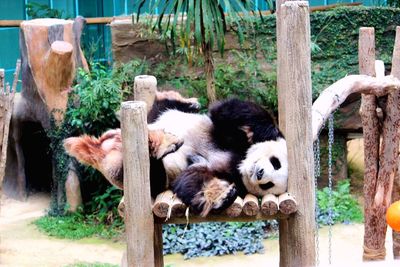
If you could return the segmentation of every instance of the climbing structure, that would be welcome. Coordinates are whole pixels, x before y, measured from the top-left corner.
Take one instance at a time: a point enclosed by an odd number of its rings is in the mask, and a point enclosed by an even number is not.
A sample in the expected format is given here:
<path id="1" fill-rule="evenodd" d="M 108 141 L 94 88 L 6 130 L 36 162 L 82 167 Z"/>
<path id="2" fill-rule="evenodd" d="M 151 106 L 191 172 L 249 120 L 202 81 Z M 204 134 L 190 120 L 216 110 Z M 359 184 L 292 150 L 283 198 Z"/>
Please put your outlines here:
<path id="1" fill-rule="evenodd" d="M 209 216 L 205 218 L 186 214 L 186 207 L 168 191 L 160 194 L 153 203 L 150 193 L 148 135 L 145 103 L 140 101 L 126 102 L 122 103 L 121 125 L 123 148 L 124 176 L 124 202 L 120 204 L 119 210 L 124 214 L 127 238 L 127 254 L 123 266 L 163 266 L 162 231 L 162 223 L 176 223 L 222 221 L 249 221 L 271 219 L 279 219 L 280 266 L 316 266 L 315 234 L 315 198 L 313 148 L 313 142 L 317 137 L 322 126 L 334 110 L 353 92 L 382 94 L 400 89 L 400 81 L 391 77 L 376 78 L 364 75 L 350 75 L 335 83 L 326 89 L 312 107 L 309 9 L 308 2 L 302 1 L 278 2 L 277 42 L 278 46 L 278 87 L 280 116 L 279 121 L 280 128 L 285 134 L 288 151 L 289 174 L 288 183 L 288 193 L 278 196 L 266 195 L 259 204 L 257 197 L 247 195 L 243 200 L 239 198 L 222 214 Z M 139 76 L 134 80 L 142 86 L 135 86 L 135 90 L 151 91 L 155 85 L 155 77 Z"/>

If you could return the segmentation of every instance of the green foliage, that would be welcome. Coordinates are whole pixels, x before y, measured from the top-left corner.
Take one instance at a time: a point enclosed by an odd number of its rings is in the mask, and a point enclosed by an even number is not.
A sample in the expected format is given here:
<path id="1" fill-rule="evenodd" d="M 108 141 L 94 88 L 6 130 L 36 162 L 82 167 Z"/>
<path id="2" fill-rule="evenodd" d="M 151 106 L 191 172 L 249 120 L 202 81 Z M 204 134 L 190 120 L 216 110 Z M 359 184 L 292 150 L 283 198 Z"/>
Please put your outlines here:
<path id="1" fill-rule="evenodd" d="M 163 225 L 163 242 L 164 254 L 182 253 L 186 259 L 194 257 L 205 256 L 212 256 L 230 254 L 242 251 L 246 254 L 263 253 L 264 249 L 262 241 L 265 236 L 264 229 L 272 226 L 276 231 L 277 225 L 276 221 L 263 222 L 263 221 L 248 223 L 212 223 L 190 224 L 186 230 L 184 225 Z"/>
<path id="2" fill-rule="evenodd" d="M 50 141 L 50 148 L 52 152 L 52 156 L 53 166 L 55 169 L 53 172 L 53 176 L 51 198 L 51 202 L 50 206 L 49 215 L 55 216 L 59 216 L 65 213 L 66 198 L 65 191 L 65 183 L 68 173 L 68 167 L 70 162 L 69 157 L 66 153 L 63 144 L 63 140 L 69 136 L 69 125 L 64 122 L 60 125 L 57 124 L 54 118 L 54 113 L 58 111 L 54 111 L 50 117 L 50 128 L 46 130 L 46 134 Z"/>
<path id="3" fill-rule="evenodd" d="M 26 8 L 27 14 L 31 19 L 42 18 L 62 18 L 67 19 L 71 17 L 73 17 L 72 16 L 65 14 L 65 11 L 51 8 L 47 5 L 34 2 L 28 2 L 30 3 L 26 3 Z"/>
<path id="4" fill-rule="evenodd" d="M 138 22 L 139 18 L 142 13 L 142 9 L 145 5 L 149 7 L 150 18 L 157 15 L 151 24 L 153 31 L 157 29 L 161 36 L 167 36 L 171 41 L 174 48 L 177 40 L 179 37 L 180 49 L 186 49 L 186 54 L 190 54 L 194 44 L 197 48 L 212 50 L 215 43 L 221 54 L 223 54 L 225 46 L 225 34 L 227 29 L 227 25 L 236 26 L 239 38 L 242 43 L 243 39 L 242 25 L 238 21 L 242 21 L 248 12 L 246 8 L 251 5 L 252 1 L 234 0 L 221 0 L 217 1 L 211 0 L 158 0 L 152 1 L 146 0 L 142 0 L 137 3 L 136 9 L 137 11 L 137 18 L 133 17 L 133 23 Z M 239 11 L 243 14 L 241 16 L 237 15 Z M 225 17 L 225 12 L 230 15 Z"/>
<path id="5" fill-rule="evenodd" d="M 63 216 L 45 216 L 38 219 L 32 222 L 37 226 L 39 230 L 47 234 L 47 235 L 59 238 L 76 240 L 89 237 L 96 236 L 107 238 L 116 236 L 120 233 L 113 228 L 108 227 L 104 224 L 98 223 L 96 221 L 85 218 L 85 216 L 79 213 L 74 213 L 74 214 Z"/>
<path id="6" fill-rule="evenodd" d="M 399 8 L 400 6 L 400 1 L 398 0 L 387 0 L 387 5 L 393 7 Z"/>
<path id="7" fill-rule="evenodd" d="M 70 96 L 67 110 L 62 125 L 56 125 L 53 119 L 50 129 L 46 132 L 51 141 L 51 147 L 54 157 L 56 167 L 53 184 L 52 197 L 52 203 L 49 215 L 64 215 L 65 203 L 65 191 L 64 186 L 70 159 L 65 153 L 63 146 L 63 140 L 69 136 L 85 134 L 98 135 L 111 128 L 116 128 L 120 125 L 115 113 L 119 108 L 125 92 L 124 88 L 127 89 L 126 84 L 137 75 L 142 74 L 146 65 L 139 61 L 133 61 L 123 67 L 119 67 L 112 71 L 98 63 L 90 63 L 90 73 L 80 68 L 77 78 L 78 82 Z M 78 170 L 80 179 L 82 192 L 85 205 L 84 210 L 87 214 L 95 214 L 93 220 L 105 223 L 114 227 L 118 228 L 121 222 L 115 208 L 110 210 L 110 206 L 117 207 L 121 194 L 118 189 L 113 189 L 100 173 L 90 168 L 78 166 Z M 60 192 L 64 195 L 59 196 Z"/>
<path id="8" fill-rule="evenodd" d="M 67 111 L 67 120 L 72 128 L 79 133 L 96 134 L 95 135 L 99 134 L 106 129 L 117 126 L 118 122 L 115 113 L 119 108 L 122 100 L 121 85 L 119 81 L 115 80 L 108 69 L 99 63 L 91 63 L 91 70 L 89 73 L 82 69 L 78 70 L 78 79 L 79 83 L 75 86 L 73 91 L 70 96 L 71 104 Z"/>
<path id="9" fill-rule="evenodd" d="M 332 192 L 332 198 L 330 195 L 328 187 L 317 191 L 318 215 L 317 213 L 318 223 L 325 225 L 340 223 L 358 222 L 359 223 L 363 221 L 363 214 L 359 204 L 355 198 L 350 194 L 350 180 L 343 180 L 339 181 Z M 332 212 L 332 222 L 329 218 L 329 213 L 330 209 Z"/>

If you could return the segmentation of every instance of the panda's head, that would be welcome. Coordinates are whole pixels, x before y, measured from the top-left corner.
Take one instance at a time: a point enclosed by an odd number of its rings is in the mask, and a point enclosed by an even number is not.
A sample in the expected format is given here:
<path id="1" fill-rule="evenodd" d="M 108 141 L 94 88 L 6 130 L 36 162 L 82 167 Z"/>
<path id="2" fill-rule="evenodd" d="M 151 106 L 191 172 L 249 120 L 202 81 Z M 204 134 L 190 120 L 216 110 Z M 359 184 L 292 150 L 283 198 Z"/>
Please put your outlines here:
<path id="1" fill-rule="evenodd" d="M 284 138 L 279 138 L 275 141 L 267 141 L 254 144 L 248 149 L 246 157 L 241 163 L 239 167 L 243 182 L 248 192 L 258 196 L 263 196 L 269 193 L 277 195 L 281 194 L 287 191 L 288 168 L 287 157 L 287 151 L 286 142 Z"/>

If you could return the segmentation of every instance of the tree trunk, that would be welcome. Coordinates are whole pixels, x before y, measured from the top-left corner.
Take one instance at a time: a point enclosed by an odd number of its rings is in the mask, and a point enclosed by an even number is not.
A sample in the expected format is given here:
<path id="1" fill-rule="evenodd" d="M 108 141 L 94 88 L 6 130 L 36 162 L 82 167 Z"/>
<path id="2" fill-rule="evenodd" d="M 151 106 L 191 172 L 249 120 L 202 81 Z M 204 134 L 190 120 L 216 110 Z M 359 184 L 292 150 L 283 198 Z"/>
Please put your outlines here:
<path id="1" fill-rule="evenodd" d="M 55 127 L 59 127 L 64 119 L 64 115 L 67 107 L 68 95 L 72 85 L 76 70 L 79 66 L 88 69 L 86 60 L 83 55 L 80 45 L 82 30 L 86 22 L 82 17 L 78 17 L 74 20 L 50 19 L 37 19 L 22 22 L 20 26 L 20 44 L 22 84 L 21 96 L 15 104 L 12 119 L 12 139 L 11 154 L 16 156 L 14 161 L 7 162 L 5 181 L 9 180 L 8 192 L 16 191 L 19 196 L 23 197 L 26 191 L 25 160 L 21 144 L 22 126 L 25 122 L 38 122 L 46 130 L 51 129 L 51 117 L 55 122 Z M 58 160 L 57 154 L 52 157 Z"/>
<path id="2" fill-rule="evenodd" d="M 16 90 L 20 68 L 21 63 L 20 60 L 17 60 L 16 70 L 14 74 L 14 78 L 13 85 L 11 89 L 9 85 L 4 86 L 4 69 L 0 69 L 0 194 L 2 190 L 3 179 L 5 172 L 6 161 L 7 157 L 8 139 L 11 116 L 13 108 L 14 97 Z"/>
<path id="3" fill-rule="evenodd" d="M 398 162 L 397 171 L 396 173 L 393 186 L 392 197 L 392 203 L 400 200 L 400 181 L 399 170 L 400 172 L 399 159 Z M 399 259 L 400 261 L 400 233 L 395 231 L 392 231 L 393 247 L 393 253 L 394 259 Z"/>
<path id="4" fill-rule="evenodd" d="M 210 104 L 216 101 L 215 79 L 214 72 L 214 61 L 212 53 L 212 48 L 211 44 L 208 43 L 203 45 L 204 66 L 205 75 L 206 79 L 207 87 L 207 96 Z"/>
<path id="5" fill-rule="evenodd" d="M 392 68 L 391 73 L 395 78 L 400 78 L 400 39 L 399 41 L 400 35 L 400 27 L 396 27 L 396 37 L 393 55 L 392 62 Z M 396 156 L 397 166 L 393 182 L 393 187 L 391 199 L 391 203 L 395 202 L 400 200 L 400 171 L 399 167 L 400 161 L 398 153 Z M 393 255 L 395 259 L 400 259 L 400 233 L 395 231 L 392 232 L 393 246 Z M 399 110 L 400 106 L 398 102 L 397 104 L 396 109 Z M 397 143 L 399 137 L 397 132 Z"/>

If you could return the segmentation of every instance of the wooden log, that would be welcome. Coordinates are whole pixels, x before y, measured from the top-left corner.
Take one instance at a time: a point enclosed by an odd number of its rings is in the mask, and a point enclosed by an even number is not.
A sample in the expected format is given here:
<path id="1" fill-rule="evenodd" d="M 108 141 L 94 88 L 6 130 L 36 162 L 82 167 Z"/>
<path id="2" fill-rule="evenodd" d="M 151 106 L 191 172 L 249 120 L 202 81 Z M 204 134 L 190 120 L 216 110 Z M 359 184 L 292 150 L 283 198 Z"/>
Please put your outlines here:
<path id="1" fill-rule="evenodd" d="M 27 94 L 38 93 L 45 105 L 49 114 L 53 113 L 57 123 L 60 123 L 63 119 L 67 104 L 68 98 L 68 94 L 74 78 L 76 67 L 87 67 L 87 63 L 83 56 L 79 43 L 81 32 L 75 32 L 81 29 L 75 25 L 83 22 L 78 21 L 55 19 L 37 19 L 27 21 L 21 22 L 21 53 L 22 59 L 30 63 L 23 65 L 23 78 L 28 78 L 24 82 L 23 91 L 33 91 Z M 26 68 L 29 68 L 31 75 L 26 77 Z"/>
<path id="2" fill-rule="evenodd" d="M 225 214 L 229 217 L 238 217 L 242 213 L 243 205 L 243 200 L 241 197 L 237 197 L 233 204 L 225 210 Z"/>
<path id="3" fill-rule="evenodd" d="M 297 203 L 293 196 L 288 193 L 284 193 L 280 195 L 278 199 L 279 205 L 279 211 L 287 215 L 294 213 L 297 211 Z"/>
<path id="4" fill-rule="evenodd" d="M 148 136 L 146 113 L 146 105 L 142 102 L 134 102 L 130 101 L 122 103 L 122 115 L 121 126 L 123 150 L 123 162 L 128 163 L 124 165 L 124 191 L 125 213 L 125 220 L 127 240 L 127 256 L 128 266 L 136 266 L 140 267 L 155 266 L 155 261 L 154 257 L 155 253 L 154 238 L 155 233 L 150 190 Z"/>
<path id="5" fill-rule="evenodd" d="M 134 82 L 134 89 L 133 96 L 134 100 L 139 101 L 143 101 L 146 103 L 147 107 L 147 112 L 149 112 L 152 107 L 156 97 L 157 85 L 157 81 L 155 77 L 154 76 L 146 75 L 140 75 L 135 77 Z"/>
<path id="6" fill-rule="evenodd" d="M 285 84 L 284 77 L 285 79 L 284 73 L 282 76 L 281 72 L 286 69 L 285 64 L 287 64 L 287 61 L 281 60 L 277 60 L 277 71 L 278 105 L 278 109 L 279 127 L 281 131 L 286 132 L 286 129 L 282 129 L 285 127 L 285 116 L 283 115 L 285 112 L 285 107 L 284 105 L 286 96 L 285 95 L 285 90 L 283 90 Z M 277 58 L 283 59 L 286 55 L 283 53 L 287 52 L 282 49 L 284 44 L 281 43 L 286 41 L 282 35 L 282 21 L 280 18 L 282 17 L 281 12 L 281 7 L 287 0 L 276 0 L 276 40 Z"/>
<path id="7" fill-rule="evenodd" d="M 82 203 L 82 199 L 80 185 L 79 178 L 76 170 L 73 163 L 72 162 L 69 164 L 69 168 L 65 183 L 66 199 L 68 206 L 68 211 L 71 212 L 76 212 L 79 207 Z"/>
<path id="8" fill-rule="evenodd" d="M 188 219 L 185 217 L 172 217 L 166 221 L 162 218 L 154 217 L 155 223 L 168 224 L 183 224 L 192 223 L 215 222 L 250 222 L 263 220 L 267 220 L 278 219 L 278 220 L 287 219 L 289 216 L 279 212 L 275 215 L 271 216 L 262 214 L 263 213 L 259 212 L 253 216 L 248 216 L 243 213 L 239 216 L 235 217 L 228 217 L 225 213 L 217 214 L 210 214 L 206 217 L 202 217 L 198 215 L 190 215 Z"/>
<path id="9" fill-rule="evenodd" d="M 15 105 L 12 120 L 12 132 L 10 144 L 10 155 L 16 155 L 7 161 L 5 181 L 12 186 L 8 190 L 16 192 L 20 197 L 24 197 L 26 192 L 26 178 L 24 154 L 29 153 L 24 151 L 21 144 L 22 136 L 22 127 L 25 122 L 33 122 L 37 123 L 46 130 L 53 126 L 58 127 L 63 120 L 68 101 L 68 96 L 77 67 L 87 68 L 87 64 L 80 47 L 80 37 L 82 33 L 83 18 L 76 18 L 75 20 L 47 19 L 37 19 L 22 22 L 20 26 L 20 35 L 21 73 L 22 85 L 21 94 Z M 64 199 L 65 190 L 64 183 L 60 182 L 53 176 L 53 187 L 58 189 L 52 191 L 53 199 L 62 200 L 55 204 L 60 208 L 64 208 L 65 204 Z M 53 155 L 55 165 L 60 157 Z M 55 125 L 52 124 L 54 117 Z M 73 49 L 71 54 L 71 45 Z"/>
<path id="10" fill-rule="evenodd" d="M 243 213 L 248 216 L 254 216 L 258 214 L 259 210 L 258 198 L 255 196 L 251 194 L 247 194 L 244 199 L 243 202 Z"/>
<path id="11" fill-rule="evenodd" d="M 336 82 L 324 90 L 314 102 L 312 109 L 312 117 L 313 141 L 317 138 L 320 130 L 332 112 L 338 108 L 346 99 L 350 94 L 358 93 L 369 94 L 364 96 L 365 99 L 373 99 L 377 96 L 382 96 L 387 94 L 392 91 L 397 91 L 400 87 L 399 79 L 389 76 L 381 77 L 377 78 L 364 75 L 349 75 Z M 373 108 L 367 106 L 364 108 Z"/>
<path id="12" fill-rule="evenodd" d="M 279 121 L 286 138 L 287 143 L 289 168 L 288 172 L 288 192 L 296 196 L 298 203 L 298 212 L 284 220 L 280 221 L 279 230 L 280 242 L 280 266 L 315 266 L 316 262 L 315 241 L 314 235 L 315 227 L 315 197 L 313 155 L 312 124 L 312 118 L 311 107 L 312 103 L 311 78 L 310 31 L 309 6 L 307 1 L 289 1 L 280 6 L 281 10 L 277 17 L 281 24 L 279 31 L 283 42 L 279 43 L 282 52 L 278 58 L 279 78 L 282 82 L 278 90 L 283 90 L 284 98 L 284 113 L 280 115 Z"/>
<path id="13" fill-rule="evenodd" d="M 279 204 L 278 197 L 272 194 L 267 194 L 262 198 L 261 205 L 261 210 L 262 214 L 272 216 L 278 213 L 279 208 Z"/>
<path id="14" fill-rule="evenodd" d="M 10 90 L 10 85 L 7 85 L 7 88 L 4 88 L 4 70 L 0 72 L 0 146 L 1 144 L 0 151 L 0 193 L 2 190 L 2 186 L 4 178 L 7 159 L 8 144 L 10 124 L 11 118 L 13 112 L 14 100 L 21 64 L 21 62 L 18 58 L 16 65 L 16 68 L 14 74 L 14 78 L 13 85 Z"/>
<path id="15" fill-rule="evenodd" d="M 152 207 L 153 212 L 157 217 L 162 218 L 170 218 L 169 213 L 171 213 L 172 209 L 173 198 L 174 194 L 171 190 L 166 190 L 168 191 L 163 192 L 157 196 L 154 202 L 153 209 Z"/>
<path id="16" fill-rule="evenodd" d="M 400 171 L 399 166 L 400 168 L 400 161 L 398 157 L 397 162 L 397 170 L 394 181 L 392 195 L 392 203 L 393 203 L 400 200 Z M 400 260 L 400 233 L 396 231 L 392 231 L 393 249 L 392 247 L 393 255 L 394 259 L 396 259 Z"/>
<path id="17" fill-rule="evenodd" d="M 365 203 L 364 207 L 365 219 L 364 229 L 365 227 L 364 240 L 364 253 L 363 258 L 366 259 L 366 249 L 368 251 L 373 239 L 372 232 L 370 231 L 371 219 L 373 196 L 370 192 L 373 192 L 376 184 L 378 170 L 379 148 L 379 122 L 376 113 L 377 103 L 374 95 L 362 95 L 362 99 L 360 113 L 363 126 L 364 148 L 365 152 L 364 161 L 365 166 L 364 175 L 364 195 Z M 375 76 L 375 69 L 373 65 L 375 61 L 375 39 L 374 28 L 360 28 L 359 35 L 359 72 L 366 75 Z"/>
<path id="18" fill-rule="evenodd" d="M 4 91 L 5 79 L 5 71 L 4 69 L 0 69 L 0 92 L 3 92 Z"/>
<path id="19" fill-rule="evenodd" d="M 154 266 L 157 267 L 164 267 L 163 252 L 163 247 L 162 228 L 162 224 L 155 224 L 154 227 Z"/>
<path id="20" fill-rule="evenodd" d="M 185 204 L 177 197 L 174 194 L 172 204 L 172 212 L 171 216 L 178 217 L 183 217 L 185 214 L 186 208 L 187 208 Z"/>

